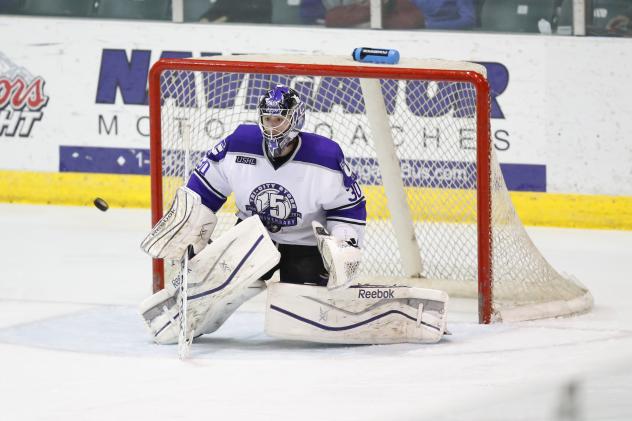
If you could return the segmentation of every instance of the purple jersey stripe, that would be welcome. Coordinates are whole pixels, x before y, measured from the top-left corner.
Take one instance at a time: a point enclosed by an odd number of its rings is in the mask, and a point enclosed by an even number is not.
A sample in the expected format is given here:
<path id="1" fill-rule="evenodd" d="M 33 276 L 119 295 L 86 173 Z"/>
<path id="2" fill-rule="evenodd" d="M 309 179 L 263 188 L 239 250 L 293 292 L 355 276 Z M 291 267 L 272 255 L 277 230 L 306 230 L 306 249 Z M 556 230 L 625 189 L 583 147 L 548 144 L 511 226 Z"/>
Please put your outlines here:
<path id="1" fill-rule="evenodd" d="M 338 144 L 332 140 L 316 134 L 311 133 L 301 132 L 300 135 L 302 142 L 301 148 L 294 158 L 294 161 L 309 163 L 314 164 L 334 170 L 342 172 L 340 163 L 344 160 L 343 152 Z"/>
<path id="2" fill-rule="evenodd" d="M 353 202 L 346 204 L 333 208 L 329 209 L 325 209 L 325 211 L 331 211 L 343 209 L 347 209 L 352 208 L 356 206 L 362 202 L 365 202 L 365 198 L 363 195 L 362 197 L 354 202 Z"/>
<path id="3" fill-rule="evenodd" d="M 226 138 L 226 151 L 233 153 L 247 153 L 260 156 L 263 156 L 263 138 L 261 131 L 257 125 L 242 124 L 236 128 L 234 132 Z"/>
<path id="4" fill-rule="evenodd" d="M 196 173 L 193 173 L 188 182 L 187 187 L 199 194 L 201 198 L 202 204 L 214 212 L 217 212 L 226 201 L 226 198 L 214 189 L 206 182 L 202 181 Z"/>
<path id="5" fill-rule="evenodd" d="M 329 219 L 335 217 L 347 218 L 360 221 L 366 221 L 367 212 L 366 211 L 366 202 L 363 201 L 350 208 L 329 210 L 326 211 L 326 218 Z"/>
<path id="6" fill-rule="evenodd" d="M 349 224 L 365 226 L 366 222 L 365 221 L 361 221 L 348 219 L 338 218 L 333 217 L 329 217 L 325 220 L 330 221 L 335 221 L 344 223 Z"/>

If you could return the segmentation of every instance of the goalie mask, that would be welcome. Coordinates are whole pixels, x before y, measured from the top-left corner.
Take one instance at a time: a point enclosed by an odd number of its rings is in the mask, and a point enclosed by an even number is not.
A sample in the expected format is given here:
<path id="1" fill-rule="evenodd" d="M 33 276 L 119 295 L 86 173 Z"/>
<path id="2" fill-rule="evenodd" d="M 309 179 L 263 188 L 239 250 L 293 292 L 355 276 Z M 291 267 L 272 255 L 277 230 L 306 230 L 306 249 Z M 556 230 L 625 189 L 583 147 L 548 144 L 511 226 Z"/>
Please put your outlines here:
<path id="1" fill-rule="evenodd" d="M 266 145 L 268 151 L 272 157 L 277 157 L 281 156 L 282 152 L 291 141 L 296 138 L 304 123 L 305 117 L 305 107 L 298 94 L 295 90 L 283 85 L 277 85 L 276 87 L 266 92 L 259 101 L 258 106 L 258 123 L 264 138 Z"/>

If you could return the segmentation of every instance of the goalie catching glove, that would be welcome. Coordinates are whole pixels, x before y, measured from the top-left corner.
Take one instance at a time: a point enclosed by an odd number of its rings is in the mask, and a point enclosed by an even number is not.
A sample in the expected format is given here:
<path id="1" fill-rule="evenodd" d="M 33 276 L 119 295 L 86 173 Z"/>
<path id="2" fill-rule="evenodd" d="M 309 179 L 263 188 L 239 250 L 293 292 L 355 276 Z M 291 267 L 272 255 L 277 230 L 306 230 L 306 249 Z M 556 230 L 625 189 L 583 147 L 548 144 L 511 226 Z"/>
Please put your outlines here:
<path id="1" fill-rule="evenodd" d="M 313 221 L 312 225 L 317 241 L 317 245 L 322 257 L 325 268 L 329 273 L 329 279 L 326 287 L 331 290 L 348 286 L 351 282 L 355 280 L 358 274 L 362 255 L 361 251 L 355 238 L 350 238 L 347 240 L 341 240 L 330 234 L 318 221 Z"/>
<path id="2" fill-rule="evenodd" d="M 180 259 L 189 245 L 193 245 L 194 253 L 198 253 L 206 246 L 217 223 L 217 217 L 213 212 L 201 203 L 201 196 L 187 187 L 179 187 L 169 210 L 141 243 L 141 247 L 146 253 L 155 258 L 172 259 Z"/>

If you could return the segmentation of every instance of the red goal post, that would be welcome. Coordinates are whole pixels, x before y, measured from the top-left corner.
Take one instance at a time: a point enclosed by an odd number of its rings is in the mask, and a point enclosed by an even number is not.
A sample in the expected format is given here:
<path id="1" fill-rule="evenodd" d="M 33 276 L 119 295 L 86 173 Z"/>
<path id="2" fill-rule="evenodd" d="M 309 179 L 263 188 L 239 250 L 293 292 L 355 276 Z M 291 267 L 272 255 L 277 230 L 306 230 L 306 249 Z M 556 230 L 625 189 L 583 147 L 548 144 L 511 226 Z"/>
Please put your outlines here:
<path id="1" fill-rule="evenodd" d="M 569 280 L 556 273 L 533 247 L 515 213 L 491 147 L 490 134 L 490 92 L 484 67 L 473 63 L 436 60 L 404 60 L 394 67 L 353 62 L 350 58 L 327 56 L 221 56 L 207 59 L 161 59 L 152 66 L 149 77 L 151 187 L 152 225 L 160 219 L 176 188 L 184 182 L 191 167 L 182 161 L 193 160 L 240 124 L 253 122 L 253 99 L 274 82 L 295 83 L 306 96 L 308 129 L 328 128 L 347 156 L 366 174 L 369 217 L 367 243 L 367 277 L 411 282 L 447 290 L 452 295 L 477 295 L 480 322 L 547 317 L 584 311 L 593 303 L 590 294 L 580 286 L 550 298 L 551 288 L 542 288 L 550 282 L 567 284 Z M 496 264 L 500 273 L 512 272 L 512 259 L 518 262 L 528 261 L 524 268 L 537 267 L 544 275 L 531 282 L 528 274 L 494 279 Z M 156 291 L 164 286 L 164 265 L 162 261 L 153 261 L 153 286 Z M 437 147 L 431 152 L 426 140 L 428 126 L 437 130 Z M 519 296 L 531 288 L 545 290 L 524 300 Z M 464 131 L 476 140 L 466 147 L 462 146 Z M 519 257 L 515 258 L 494 248 L 511 248 Z M 500 288 L 503 301 L 495 300 L 495 282 Z M 568 303 L 551 308 L 550 301 Z M 354 133 L 344 131 L 347 126 L 356 126 Z M 514 251 L 516 241 L 524 245 Z M 388 273 L 378 273 L 388 265 Z M 423 155 L 430 150 L 431 160 Z"/>

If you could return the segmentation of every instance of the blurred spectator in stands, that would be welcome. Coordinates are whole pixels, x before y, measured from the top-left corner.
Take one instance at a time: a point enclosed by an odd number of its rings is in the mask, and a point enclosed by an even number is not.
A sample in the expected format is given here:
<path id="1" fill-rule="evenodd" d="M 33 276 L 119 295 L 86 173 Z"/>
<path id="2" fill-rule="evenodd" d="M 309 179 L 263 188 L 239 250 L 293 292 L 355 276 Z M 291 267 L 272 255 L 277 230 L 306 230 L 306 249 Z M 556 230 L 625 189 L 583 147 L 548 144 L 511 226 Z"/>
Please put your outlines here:
<path id="1" fill-rule="evenodd" d="M 301 0 L 300 7 L 300 14 L 302 23 L 310 25 L 325 25 L 325 16 L 326 10 L 323 4 L 322 0 Z"/>
<path id="2" fill-rule="evenodd" d="M 477 23 L 475 0 L 412 0 L 418 8 L 422 11 L 425 18 L 425 27 L 429 29 L 470 29 L 475 27 Z"/>
<path id="3" fill-rule="evenodd" d="M 200 22 L 221 23 L 227 22 L 238 23 L 271 23 L 271 15 L 272 11 L 271 0 L 217 0 L 209 10 L 200 17 Z"/>
<path id="4" fill-rule="evenodd" d="M 481 19 L 483 6 L 485 2 L 485 0 L 474 0 L 475 16 L 475 27 L 480 29 L 482 21 Z M 562 1 L 564 0 L 559 0 Z"/>
<path id="5" fill-rule="evenodd" d="M 632 35 L 632 7 L 629 7 L 624 13 L 613 17 L 614 18 L 610 19 L 606 25 L 606 29 L 609 34 L 624 36 L 628 37 Z"/>
<path id="6" fill-rule="evenodd" d="M 323 23 L 329 27 L 360 27 L 366 28 L 370 27 L 370 0 L 303 0 L 301 4 L 301 17 L 306 24 Z M 382 0 L 382 27 L 386 29 L 403 29 L 424 28 L 423 13 L 409 0 Z"/>
<path id="7" fill-rule="evenodd" d="M 0 13 L 6 13 L 8 14 L 20 12 L 23 1 L 24 0 L 0 0 Z"/>

